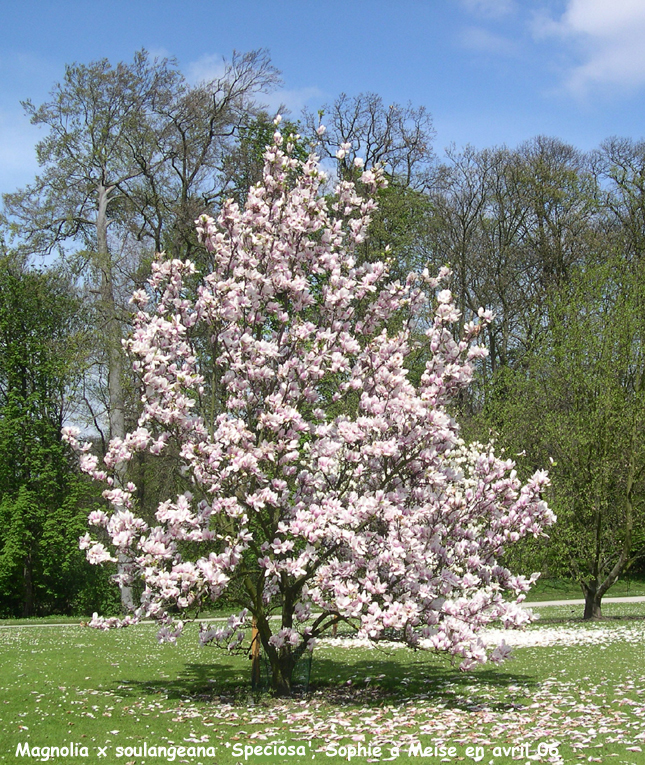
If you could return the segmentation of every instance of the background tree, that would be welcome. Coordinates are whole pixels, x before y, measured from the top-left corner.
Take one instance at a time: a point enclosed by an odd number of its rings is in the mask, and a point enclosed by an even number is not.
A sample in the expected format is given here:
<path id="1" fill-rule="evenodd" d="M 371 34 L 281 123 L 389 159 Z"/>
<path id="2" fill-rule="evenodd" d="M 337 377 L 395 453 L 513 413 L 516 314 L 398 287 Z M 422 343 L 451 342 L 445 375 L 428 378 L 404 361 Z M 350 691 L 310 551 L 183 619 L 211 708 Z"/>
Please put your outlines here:
<path id="1" fill-rule="evenodd" d="M 267 50 L 258 50 L 243 54 L 235 52 L 230 61 L 223 60 L 221 76 L 190 86 L 178 73 L 176 83 L 165 98 L 152 103 L 149 116 L 153 128 L 144 149 L 132 152 L 140 172 L 137 181 L 127 195 L 131 211 L 135 213 L 136 235 L 139 241 L 152 241 L 155 252 L 167 251 L 178 257 L 191 257 L 198 260 L 206 255 L 196 239 L 194 222 L 200 215 L 218 208 L 225 197 L 240 186 L 240 179 L 249 167 L 234 160 L 245 155 L 244 145 L 250 143 L 252 134 L 263 122 L 262 105 L 257 102 L 258 97 L 274 89 L 280 83 L 279 72 L 272 66 Z"/>
<path id="2" fill-rule="evenodd" d="M 123 305 L 140 279 L 141 258 L 152 253 L 141 246 L 134 248 L 127 238 L 133 235 L 159 252 L 167 246 L 185 256 L 196 238 L 184 236 L 198 214 L 210 209 L 227 184 L 222 170 L 231 137 L 252 106 L 252 96 L 271 87 L 278 78 L 265 53 L 235 54 L 219 79 L 189 87 L 172 59 L 150 60 L 145 50 L 136 54 L 133 63 L 113 66 L 106 60 L 67 66 L 64 81 L 53 88 L 52 100 L 37 108 L 27 101 L 24 105 L 34 124 L 46 126 L 48 134 L 36 147 L 43 173 L 30 188 L 3 197 L 21 251 L 33 255 L 57 252 L 65 259 L 76 253 L 89 267 L 89 281 L 97 280 L 101 331 L 105 345 L 110 436 L 123 437 L 125 430 L 124 375 L 121 344 L 127 313 Z"/>
<path id="3" fill-rule="evenodd" d="M 519 463 L 529 467 L 550 458 L 552 479 L 551 502 L 558 515 L 558 532 L 543 552 L 549 572 L 579 581 L 585 597 L 584 618 L 600 618 L 602 596 L 643 552 L 645 517 L 645 450 L 642 445 L 645 425 L 645 360 L 643 356 L 645 283 L 639 269 L 630 269 L 623 256 L 604 253 L 600 262 L 584 264 L 551 298 L 549 309 L 550 323 L 513 377 L 507 377 L 509 396 L 499 415 L 501 441 L 526 453 Z"/>
<path id="4" fill-rule="evenodd" d="M 431 262 L 453 264 L 452 284 L 462 310 L 482 304 L 496 315 L 485 331 L 489 356 L 480 366 L 479 384 L 458 404 L 472 434 L 486 438 L 493 429 L 500 445 L 523 455 L 527 471 L 553 458 L 551 498 L 559 518 L 559 532 L 551 540 L 521 545 L 510 554 L 513 561 L 537 570 L 546 566 L 551 575 L 573 577 L 584 587 L 587 617 L 598 615 L 603 594 L 636 559 L 644 519 L 640 510 L 640 456 L 632 435 L 640 431 L 637 354 L 641 341 L 637 318 L 641 301 L 637 273 L 640 197 L 639 146 L 614 138 L 591 158 L 554 139 L 540 137 L 515 149 L 448 151 L 447 161 L 438 167 L 432 197 Z"/>
<path id="5" fill-rule="evenodd" d="M 505 367 L 516 367 L 544 323 L 549 293 L 568 278 L 569 269 L 592 253 L 599 210 L 596 184 L 586 158 L 569 146 L 553 139 L 539 137 L 513 151 L 504 147 L 478 151 L 468 146 L 461 153 L 451 148 L 437 170 L 435 183 L 430 193 L 432 207 L 428 259 L 436 265 L 448 263 L 453 269 L 452 285 L 461 312 L 474 311 L 481 304 L 495 313 L 496 321 L 487 328 L 489 355 L 485 369 L 490 383 L 493 376 L 503 380 Z"/>
<path id="6" fill-rule="evenodd" d="M 119 294 L 117 253 L 110 246 L 110 227 L 124 223 L 119 218 L 128 186 L 139 174 L 131 147 L 149 147 L 147 112 L 156 100 L 167 99 L 177 80 L 177 74 L 167 60 L 150 63 L 144 51 L 136 55 L 132 65 L 120 64 L 114 67 L 105 59 L 88 65 L 71 65 L 66 68 L 65 79 L 52 90 L 52 100 L 37 108 L 27 101 L 24 105 L 33 123 L 48 128 L 48 135 L 37 144 L 38 161 L 44 170 L 32 186 L 4 197 L 6 211 L 11 218 L 21 251 L 33 255 L 57 252 L 65 259 L 70 250 L 79 252 L 90 266 L 90 276 L 97 279 L 96 292 L 106 359 L 109 431 L 112 436 L 123 437 L 125 430 L 124 370 L 121 349 L 122 317 Z M 151 163 L 160 162 L 159 154 L 149 157 Z"/>
<path id="7" fill-rule="evenodd" d="M 641 260 L 645 252 L 645 142 L 615 137 L 603 142 L 599 150 L 592 154 L 592 165 L 601 190 L 603 208 L 611 218 L 611 228 L 614 236 L 620 240 L 623 251 L 630 260 Z"/>
<path id="8" fill-rule="evenodd" d="M 428 162 L 433 157 L 432 142 L 434 135 L 431 118 L 425 107 L 402 106 L 396 103 L 386 106 L 379 95 L 372 93 L 362 93 L 352 97 L 342 93 L 334 102 L 323 106 L 317 116 L 305 110 L 304 117 L 309 135 L 317 135 L 321 157 L 337 161 L 339 177 L 350 179 L 355 178 L 355 161 L 358 157 L 367 166 L 381 165 L 389 178 L 396 178 L 402 186 L 423 189 L 428 184 Z M 322 120 L 326 129 L 319 135 L 317 131 Z"/>
<path id="9" fill-rule="evenodd" d="M 69 613 L 83 606 L 110 606 L 98 593 L 108 583 L 106 574 L 97 578 L 79 553 L 77 541 L 87 523 L 88 512 L 97 501 L 96 492 L 79 474 L 74 460 L 60 434 L 68 408 L 69 392 L 78 375 L 79 339 L 82 328 L 79 318 L 79 304 L 68 282 L 55 272 L 40 273 L 24 269 L 15 258 L 4 256 L 0 261 L 0 612 L 8 616 L 30 616 L 48 613 Z"/>

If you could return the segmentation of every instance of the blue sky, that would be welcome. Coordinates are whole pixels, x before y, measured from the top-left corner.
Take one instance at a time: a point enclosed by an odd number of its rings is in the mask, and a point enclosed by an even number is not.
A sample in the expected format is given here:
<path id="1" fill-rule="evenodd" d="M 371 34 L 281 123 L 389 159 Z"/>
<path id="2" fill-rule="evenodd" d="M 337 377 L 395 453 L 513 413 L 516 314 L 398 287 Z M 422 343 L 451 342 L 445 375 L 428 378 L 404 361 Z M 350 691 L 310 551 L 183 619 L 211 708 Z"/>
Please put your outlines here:
<path id="1" fill-rule="evenodd" d="M 114 62 L 131 59 L 135 51 L 143 47 L 156 55 L 176 56 L 184 73 L 192 79 L 219 71 L 222 57 L 259 48 L 268 48 L 274 65 L 282 71 L 285 88 L 268 99 L 270 107 L 284 101 L 296 117 L 304 104 L 314 110 L 344 91 L 351 96 L 368 90 L 380 94 L 385 101 L 425 106 L 433 116 L 436 132 L 435 149 L 439 155 L 450 144 L 484 147 L 503 144 L 514 146 L 539 134 L 554 136 L 589 150 L 611 135 L 645 138 L 645 0 L 227 0 L 127 0 L 0 0 L 0 192 L 10 191 L 29 182 L 37 168 L 33 147 L 40 133 L 24 116 L 19 101 L 28 99 L 41 104 L 55 82 L 62 78 L 65 64 L 107 58 Z"/>

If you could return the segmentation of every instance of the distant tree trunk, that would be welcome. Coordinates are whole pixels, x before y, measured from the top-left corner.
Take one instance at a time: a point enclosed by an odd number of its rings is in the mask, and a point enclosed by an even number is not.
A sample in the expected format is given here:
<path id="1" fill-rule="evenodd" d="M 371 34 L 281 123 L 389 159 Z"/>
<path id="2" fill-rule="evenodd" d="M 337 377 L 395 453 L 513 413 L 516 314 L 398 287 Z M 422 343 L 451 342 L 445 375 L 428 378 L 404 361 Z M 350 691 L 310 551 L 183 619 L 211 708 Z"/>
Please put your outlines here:
<path id="1" fill-rule="evenodd" d="M 107 207 L 113 187 L 100 184 L 97 189 L 98 201 L 96 222 L 97 236 L 97 256 L 101 277 L 101 308 L 103 315 L 108 366 L 108 385 L 110 438 L 125 438 L 125 413 L 123 383 L 123 370 L 122 337 L 115 296 L 112 272 L 112 266 L 107 237 Z M 121 603 L 122 609 L 127 612 L 135 608 L 133 592 L 130 586 L 120 583 Z M 118 557 L 117 571 L 119 575 L 123 575 L 128 562 L 127 557 L 120 553 Z M 125 468 L 118 473 L 121 480 L 125 484 Z"/>
<path id="2" fill-rule="evenodd" d="M 24 588 L 23 611 L 23 617 L 26 618 L 34 615 L 34 592 L 32 572 L 32 554 L 30 549 L 24 560 L 23 575 Z"/>
<path id="3" fill-rule="evenodd" d="M 590 585 L 583 584 L 582 587 L 585 599 L 585 606 L 583 619 L 585 620 L 602 618 L 601 605 L 602 596 L 596 582 L 594 582 Z"/>
<path id="4" fill-rule="evenodd" d="M 113 283 L 112 266 L 107 237 L 107 208 L 110 193 L 114 187 L 98 186 L 98 204 L 96 224 L 97 232 L 97 252 L 98 264 L 101 274 L 101 309 L 103 314 L 108 365 L 109 425 L 111 438 L 124 438 L 125 432 L 124 397 L 122 379 L 123 372 L 122 339 Z"/>

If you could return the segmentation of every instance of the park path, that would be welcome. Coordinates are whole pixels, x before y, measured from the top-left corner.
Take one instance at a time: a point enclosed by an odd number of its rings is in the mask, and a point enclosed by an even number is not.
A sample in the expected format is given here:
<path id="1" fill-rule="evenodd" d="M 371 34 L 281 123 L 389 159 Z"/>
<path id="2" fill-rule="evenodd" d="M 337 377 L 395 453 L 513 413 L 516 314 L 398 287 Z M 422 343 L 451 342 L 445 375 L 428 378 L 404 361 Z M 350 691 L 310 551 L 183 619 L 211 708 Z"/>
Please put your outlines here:
<path id="1" fill-rule="evenodd" d="M 539 601 L 524 601 L 524 605 L 528 607 L 553 606 L 584 605 L 585 603 L 584 599 L 567 599 L 565 600 Z M 604 605 L 608 603 L 632 603 L 645 601 L 645 595 L 639 596 L 603 597 L 602 604 Z"/>
<path id="2" fill-rule="evenodd" d="M 585 601 L 582 599 L 568 599 L 566 600 L 538 601 L 525 601 L 524 605 L 528 607 L 533 608 L 544 606 L 575 606 L 584 605 Z M 36 627 L 79 627 L 79 622 L 68 622 L 64 623 L 26 624 L 19 625 L 7 624 L 0 625 L 0 629 L 10 629 Z M 633 603 L 645 601 L 645 595 L 639 596 L 605 597 L 602 601 L 603 605 L 610 603 Z M 200 622 L 223 622 L 228 621 L 228 617 L 213 617 L 197 620 Z M 140 623 L 154 623 L 151 621 L 145 620 Z"/>

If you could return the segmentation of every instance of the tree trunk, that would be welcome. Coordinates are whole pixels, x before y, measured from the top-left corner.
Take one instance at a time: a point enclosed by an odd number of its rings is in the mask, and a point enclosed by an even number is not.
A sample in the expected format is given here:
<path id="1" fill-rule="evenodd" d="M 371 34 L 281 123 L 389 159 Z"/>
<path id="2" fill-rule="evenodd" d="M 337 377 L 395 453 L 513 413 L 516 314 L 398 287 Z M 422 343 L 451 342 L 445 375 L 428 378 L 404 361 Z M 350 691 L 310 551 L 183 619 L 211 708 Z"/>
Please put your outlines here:
<path id="1" fill-rule="evenodd" d="M 97 256 L 101 277 L 101 311 L 103 315 L 108 366 L 108 385 L 110 438 L 124 439 L 125 435 L 125 407 L 124 403 L 122 337 L 115 296 L 112 272 L 112 265 L 107 236 L 107 208 L 110 192 L 114 189 L 100 184 L 97 190 L 98 199 L 96 223 L 97 235 Z M 133 592 L 130 586 L 119 582 L 122 610 L 127 613 L 135 608 Z M 122 553 L 118 553 L 117 571 L 120 576 L 125 574 L 128 558 Z M 125 467 L 120 471 L 116 468 L 120 482 L 125 483 Z"/>
<path id="2" fill-rule="evenodd" d="M 271 628 L 265 615 L 260 611 L 254 615 L 252 635 L 255 639 L 256 630 L 262 647 L 271 667 L 271 689 L 274 695 L 282 697 L 290 696 L 292 692 L 292 676 L 295 665 L 300 654 L 299 652 L 294 653 L 293 647 L 287 644 L 280 648 L 276 648 L 270 641 L 272 634 Z M 292 614 L 283 612 L 282 627 L 287 626 L 291 621 Z"/>
<path id="3" fill-rule="evenodd" d="M 295 661 L 290 648 L 286 647 L 274 652 L 274 656 L 270 657 L 271 661 L 272 677 L 272 690 L 275 695 L 281 697 L 291 696 L 292 692 L 292 677 Z"/>
<path id="4" fill-rule="evenodd" d="M 98 188 L 98 203 L 96 224 L 97 232 L 97 254 L 101 277 L 101 312 L 103 316 L 108 364 L 109 421 L 111 438 L 125 438 L 125 429 L 124 398 L 122 377 L 123 373 L 122 338 L 114 290 L 111 259 L 107 237 L 107 207 L 110 193 L 113 187 L 106 187 L 101 184 Z"/>
<path id="5" fill-rule="evenodd" d="M 585 598 L 585 605 L 583 619 L 585 620 L 602 618 L 601 605 L 602 596 L 595 586 L 583 586 L 583 590 Z"/>

